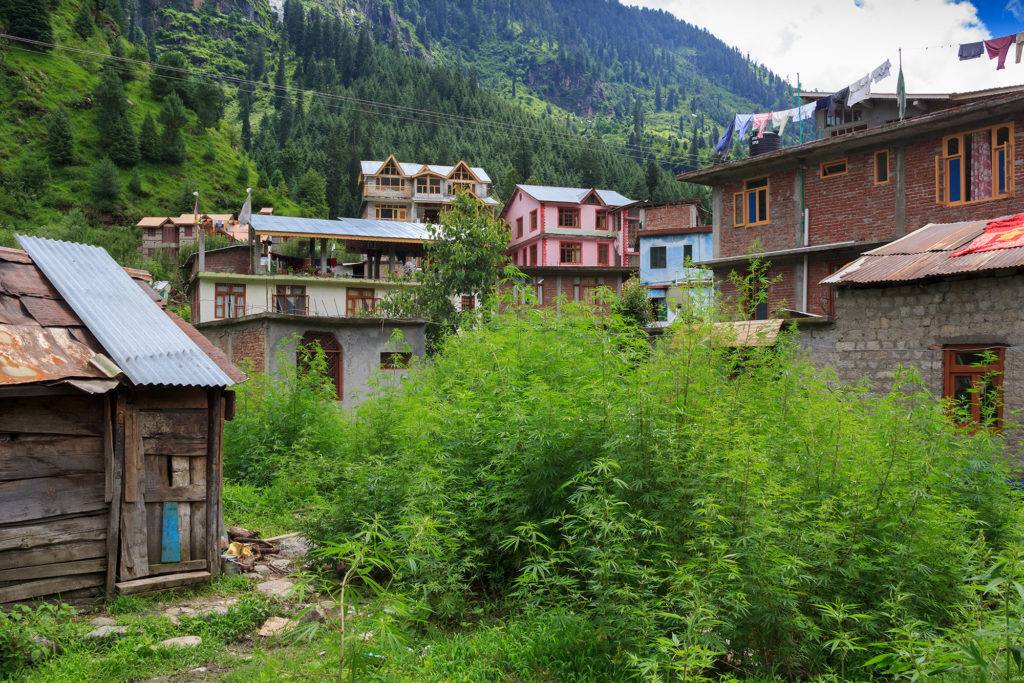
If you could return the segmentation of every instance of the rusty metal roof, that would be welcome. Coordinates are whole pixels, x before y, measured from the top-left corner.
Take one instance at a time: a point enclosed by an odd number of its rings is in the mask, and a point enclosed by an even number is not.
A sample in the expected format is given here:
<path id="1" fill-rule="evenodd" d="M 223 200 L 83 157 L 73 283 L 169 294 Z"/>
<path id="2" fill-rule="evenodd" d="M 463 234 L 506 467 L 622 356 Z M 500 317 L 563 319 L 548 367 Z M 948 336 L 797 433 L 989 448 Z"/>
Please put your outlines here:
<path id="1" fill-rule="evenodd" d="M 16 236 L 36 266 L 0 261 L 0 265 L 39 269 L 102 347 L 134 384 L 164 386 L 228 386 L 234 384 L 232 378 L 173 321 L 102 248 L 36 237 Z M 0 286 L 6 282 L 0 271 Z"/>
<path id="2" fill-rule="evenodd" d="M 820 282 L 827 285 L 849 285 L 903 282 L 970 273 L 979 273 L 1024 267 L 1024 247 L 1019 247 L 971 253 L 955 257 L 951 254 L 983 234 L 987 224 L 1000 218 L 944 224 L 930 224 L 882 247 L 867 252 Z"/>
<path id="3" fill-rule="evenodd" d="M 86 345 L 76 340 L 67 328 L 44 327 L 37 325 L 0 325 L 0 386 L 72 379 L 110 379 L 107 375 L 89 361 L 97 354 Z"/>

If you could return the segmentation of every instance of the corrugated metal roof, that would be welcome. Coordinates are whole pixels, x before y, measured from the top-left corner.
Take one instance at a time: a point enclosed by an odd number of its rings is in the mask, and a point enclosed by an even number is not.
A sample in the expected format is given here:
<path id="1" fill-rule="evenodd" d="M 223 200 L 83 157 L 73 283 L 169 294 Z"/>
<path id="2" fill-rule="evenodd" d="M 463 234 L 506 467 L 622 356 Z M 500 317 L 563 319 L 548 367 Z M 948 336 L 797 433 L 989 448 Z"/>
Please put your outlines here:
<path id="1" fill-rule="evenodd" d="M 591 188 L 581 188 L 546 186 L 522 185 L 516 185 L 532 197 L 542 202 L 575 203 L 580 203 L 591 191 L 595 191 L 606 205 L 616 207 L 634 203 L 634 201 L 614 191 Z"/>
<path id="2" fill-rule="evenodd" d="M 996 219 L 985 220 L 942 224 L 930 224 L 892 243 L 868 252 L 823 280 L 822 284 L 838 285 L 847 284 L 868 284 L 890 282 L 904 282 L 953 275 L 1024 267 L 1024 247 L 1019 247 L 970 253 L 953 258 L 952 253 L 982 235 L 987 224 Z"/>
<path id="3" fill-rule="evenodd" d="M 65 380 L 70 378 L 87 379 L 110 379 L 107 375 L 89 362 L 95 354 L 89 347 L 74 339 L 66 327 L 44 327 L 37 325 L 0 325 L 0 386 Z"/>
<path id="4" fill-rule="evenodd" d="M 201 350 L 102 248 L 29 236 L 16 236 L 19 242 L 46 277 L 130 380 L 137 385 L 194 386 L 227 386 L 235 383 L 208 355 Z"/>
<path id="5" fill-rule="evenodd" d="M 407 176 L 412 176 L 418 174 L 425 169 L 433 173 L 446 177 L 451 173 L 455 166 L 413 163 L 409 162 L 398 162 L 398 164 Z M 363 175 L 376 175 L 386 161 L 360 160 L 361 171 Z M 484 169 L 480 167 L 468 167 L 481 182 L 491 182 L 491 179 Z"/>
<path id="6" fill-rule="evenodd" d="M 428 241 L 430 238 L 425 225 L 409 222 L 387 221 L 370 219 L 340 218 L 335 220 L 265 215 L 253 215 L 251 219 L 254 230 L 258 233 L 272 233 L 331 238 L 344 238 L 374 240 L 409 240 Z"/>

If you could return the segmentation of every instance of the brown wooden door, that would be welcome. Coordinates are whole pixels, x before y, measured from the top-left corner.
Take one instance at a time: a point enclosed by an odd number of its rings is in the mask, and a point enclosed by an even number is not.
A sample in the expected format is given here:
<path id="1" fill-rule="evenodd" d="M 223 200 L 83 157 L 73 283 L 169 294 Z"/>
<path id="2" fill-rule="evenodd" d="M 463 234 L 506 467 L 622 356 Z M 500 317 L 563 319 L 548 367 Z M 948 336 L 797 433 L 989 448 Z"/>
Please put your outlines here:
<path id="1" fill-rule="evenodd" d="M 157 575 L 206 570 L 214 571 L 207 561 L 212 558 L 219 564 L 219 510 L 211 525 L 207 482 L 210 477 L 209 446 L 208 434 L 210 419 L 206 393 L 199 389 L 142 393 L 126 404 L 124 419 L 124 490 L 121 519 L 120 568 L 119 577 L 121 582 Z M 218 470 L 214 478 L 219 477 L 219 462 L 214 463 Z"/>

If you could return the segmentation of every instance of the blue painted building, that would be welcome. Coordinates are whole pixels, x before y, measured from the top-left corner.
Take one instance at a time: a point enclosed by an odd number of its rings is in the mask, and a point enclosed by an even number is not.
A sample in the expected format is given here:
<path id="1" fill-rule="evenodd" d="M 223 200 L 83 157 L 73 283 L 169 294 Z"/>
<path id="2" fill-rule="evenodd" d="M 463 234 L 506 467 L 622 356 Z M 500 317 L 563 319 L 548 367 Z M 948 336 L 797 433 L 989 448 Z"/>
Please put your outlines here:
<path id="1" fill-rule="evenodd" d="M 637 235 L 640 257 L 639 276 L 641 282 L 647 289 L 657 324 L 670 324 L 683 308 L 694 308 L 700 311 L 709 310 L 713 296 L 713 287 L 710 274 L 707 270 L 686 265 L 712 258 L 712 226 L 703 225 L 703 210 L 697 200 L 675 200 L 663 202 L 637 204 L 640 216 L 640 225 Z"/>

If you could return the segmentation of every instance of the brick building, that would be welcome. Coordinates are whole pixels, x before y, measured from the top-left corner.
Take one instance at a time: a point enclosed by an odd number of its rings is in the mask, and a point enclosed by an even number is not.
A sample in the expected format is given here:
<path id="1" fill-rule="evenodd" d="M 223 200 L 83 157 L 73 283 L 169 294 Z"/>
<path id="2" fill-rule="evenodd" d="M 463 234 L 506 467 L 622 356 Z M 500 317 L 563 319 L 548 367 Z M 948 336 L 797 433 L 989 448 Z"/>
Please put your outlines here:
<path id="1" fill-rule="evenodd" d="M 195 214 L 190 213 L 172 217 L 144 217 L 135 225 L 142 229 L 142 240 L 139 250 L 144 257 L 151 257 L 155 252 L 163 250 L 175 256 L 182 245 L 195 242 L 198 238 L 198 229 L 203 229 L 208 236 L 217 232 L 235 241 L 242 239 L 247 231 L 247 226 L 240 226 L 232 214 L 200 214 L 197 222 Z"/>
<path id="2" fill-rule="evenodd" d="M 1015 178 L 1024 161 L 1024 92 L 1018 89 L 927 112 L 902 121 L 864 123 L 866 128 L 679 175 L 678 180 L 712 187 L 713 255 L 702 263 L 711 267 L 726 299 L 737 295 L 725 275 L 746 270 L 751 253 L 761 255 L 772 264 L 770 276 L 779 278 L 768 290 L 768 304 L 757 316 L 766 317 L 771 309 L 787 308 L 819 315 L 835 314 L 833 291 L 820 281 L 865 251 L 901 237 L 926 224 L 966 220 L 979 215 L 1006 215 L 1024 211 L 1024 198 L 1015 195 Z"/>

